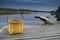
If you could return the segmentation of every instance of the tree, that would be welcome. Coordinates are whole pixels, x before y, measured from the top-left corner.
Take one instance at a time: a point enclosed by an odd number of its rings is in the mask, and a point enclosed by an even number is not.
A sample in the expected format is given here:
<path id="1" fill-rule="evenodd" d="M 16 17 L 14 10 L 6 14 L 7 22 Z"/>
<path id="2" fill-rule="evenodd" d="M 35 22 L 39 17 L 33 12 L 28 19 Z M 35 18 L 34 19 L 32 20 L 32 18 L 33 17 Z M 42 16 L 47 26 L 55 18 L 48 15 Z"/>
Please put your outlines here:
<path id="1" fill-rule="evenodd" d="M 60 21 L 60 5 L 57 10 L 53 11 L 51 11 L 51 15 L 54 15 L 57 19 L 55 20 Z"/>

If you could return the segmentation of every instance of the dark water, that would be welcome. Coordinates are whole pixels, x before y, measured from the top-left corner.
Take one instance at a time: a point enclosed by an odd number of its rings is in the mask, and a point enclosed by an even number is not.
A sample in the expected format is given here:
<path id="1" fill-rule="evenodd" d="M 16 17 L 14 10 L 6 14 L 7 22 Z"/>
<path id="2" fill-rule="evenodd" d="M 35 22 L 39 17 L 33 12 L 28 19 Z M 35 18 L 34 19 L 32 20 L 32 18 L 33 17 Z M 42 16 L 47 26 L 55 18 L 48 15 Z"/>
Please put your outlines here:
<path id="1" fill-rule="evenodd" d="M 34 12 L 31 14 L 26 14 L 22 15 L 24 16 L 24 23 L 27 24 L 34 24 L 32 23 L 37 24 L 42 24 L 44 22 L 38 19 L 39 18 L 34 18 L 34 16 L 48 16 L 50 19 L 55 20 L 54 16 L 50 15 L 50 13 L 45 13 L 39 12 L 41 13 L 37 12 L 36 13 Z M 0 18 L 0 25 L 7 25 L 7 16 L 5 15 L 1 15 Z M 18 20 L 22 19 L 21 15 L 17 14 L 13 14 L 15 15 L 9 15 L 8 19 L 20 19 Z"/>

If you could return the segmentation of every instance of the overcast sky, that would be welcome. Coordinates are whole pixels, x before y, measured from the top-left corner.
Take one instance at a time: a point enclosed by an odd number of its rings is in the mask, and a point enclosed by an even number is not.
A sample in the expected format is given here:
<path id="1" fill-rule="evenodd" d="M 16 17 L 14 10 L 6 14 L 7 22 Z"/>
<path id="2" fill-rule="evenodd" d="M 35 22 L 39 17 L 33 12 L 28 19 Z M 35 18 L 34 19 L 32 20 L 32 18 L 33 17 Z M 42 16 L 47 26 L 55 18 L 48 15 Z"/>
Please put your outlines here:
<path id="1" fill-rule="evenodd" d="M 60 0 L 0 0 L 0 8 L 14 8 L 25 9 L 29 9 L 42 10 L 55 10 L 60 4 Z"/>

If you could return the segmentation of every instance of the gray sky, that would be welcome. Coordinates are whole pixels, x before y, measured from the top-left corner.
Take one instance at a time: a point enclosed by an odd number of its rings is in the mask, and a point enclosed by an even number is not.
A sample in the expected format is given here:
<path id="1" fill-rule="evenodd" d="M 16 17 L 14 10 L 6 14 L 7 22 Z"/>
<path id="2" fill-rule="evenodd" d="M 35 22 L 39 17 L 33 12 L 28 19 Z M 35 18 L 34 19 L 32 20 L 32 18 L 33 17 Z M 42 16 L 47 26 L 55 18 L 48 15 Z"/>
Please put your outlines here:
<path id="1" fill-rule="evenodd" d="M 0 8 L 15 8 L 24 9 L 28 9 L 41 10 L 55 10 L 60 4 L 60 0 L 0 0 Z"/>

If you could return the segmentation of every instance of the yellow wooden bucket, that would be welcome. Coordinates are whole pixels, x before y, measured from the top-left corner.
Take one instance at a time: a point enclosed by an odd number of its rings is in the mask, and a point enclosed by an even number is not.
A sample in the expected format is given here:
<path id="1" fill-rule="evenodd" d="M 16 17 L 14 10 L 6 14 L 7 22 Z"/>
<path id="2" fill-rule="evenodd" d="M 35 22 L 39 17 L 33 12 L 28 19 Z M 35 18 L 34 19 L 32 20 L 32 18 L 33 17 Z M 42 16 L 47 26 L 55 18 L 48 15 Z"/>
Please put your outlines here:
<path id="1" fill-rule="evenodd" d="M 23 33 L 23 21 L 21 20 L 8 20 L 8 28 L 9 34 L 12 34 Z"/>

